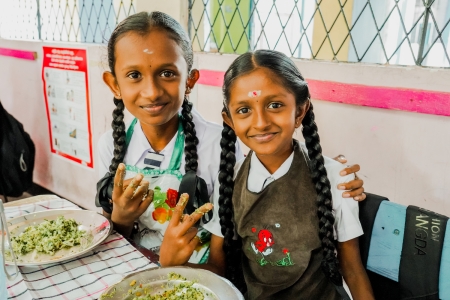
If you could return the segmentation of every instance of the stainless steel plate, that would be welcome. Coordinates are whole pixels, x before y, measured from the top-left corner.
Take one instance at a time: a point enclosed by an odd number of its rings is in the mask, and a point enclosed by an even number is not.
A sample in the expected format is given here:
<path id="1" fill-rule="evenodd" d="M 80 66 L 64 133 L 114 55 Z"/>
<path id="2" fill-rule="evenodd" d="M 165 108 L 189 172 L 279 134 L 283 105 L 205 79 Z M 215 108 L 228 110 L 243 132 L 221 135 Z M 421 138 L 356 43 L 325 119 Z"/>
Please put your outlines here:
<path id="1" fill-rule="evenodd" d="M 214 299 L 243 300 L 244 298 L 240 292 L 235 288 L 233 284 L 226 279 L 219 276 L 207 270 L 184 267 L 170 267 L 166 268 L 155 268 L 133 273 L 128 275 L 118 283 L 108 288 L 99 299 L 118 300 L 132 300 L 135 296 L 136 292 L 142 292 L 147 289 L 147 294 L 154 295 L 158 294 L 165 290 L 167 285 L 176 284 L 183 282 L 176 280 L 168 280 L 168 273 L 176 273 L 187 279 L 187 281 L 196 282 L 193 286 L 202 291 L 206 300 Z M 132 286 L 130 284 L 135 280 L 136 284 Z M 133 295 L 128 294 L 131 289 Z M 142 284 L 142 288 L 138 287 Z"/>
<path id="2" fill-rule="evenodd" d="M 31 252 L 23 256 L 18 256 L 17 263 L 20 266 L 34 266 L 60 262 L 74 258 L 90 251 L 106 239 L 112 231 L 112 227 L 110 221 L 103 216 L 93 211 L 81 210 L 48 210 L 29 214 L 14 218 L 7 221 L 8 229 L 13 237 L 23 232 L 26 227 L 38 225 L 45 220 L 53 220 L 63 215 L 66 219 L 73 218 L 80 224 L 79 229 L 87 231 L 89 235 L 89 239 L 81 245 L 57 251 L 54 255 L 44 254 L 35 252 Z M 6 264 L 13 265 L 12 257 L 5 256 L 6 260 Z M 8 249 L 10 245 L 6 245 Z"/>

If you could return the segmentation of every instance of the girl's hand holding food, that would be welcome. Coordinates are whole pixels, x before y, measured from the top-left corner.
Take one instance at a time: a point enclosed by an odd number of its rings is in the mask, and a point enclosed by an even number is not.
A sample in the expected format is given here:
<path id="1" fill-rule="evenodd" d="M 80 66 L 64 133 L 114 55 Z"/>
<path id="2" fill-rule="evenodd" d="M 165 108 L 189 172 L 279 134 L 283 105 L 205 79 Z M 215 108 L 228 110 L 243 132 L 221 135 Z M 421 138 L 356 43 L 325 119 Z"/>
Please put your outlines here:
<path id="1" fill-rule="evenodd" d="M 198 230 L 194 226 L 197 221 L 199 221 L 202 216 L 213 208 L 213 204 L 209 203 L 205 204 L 189 215 L 184 215 L 183 212 L 189 198 L 188 194 L 182 194 L 175 208 L 167 229 L 165 233 L 163 241 L 160 248 L 160 262 L 161 266 L 176 266 L 186 264 L 191 256 L 195 248 L 201 240 L 197 236 Z"/>
<path id="2" fill-rule="evenodd" d="M 111 216 L 111 219 L 114 224 L 115 229 L 125 236 L 130 236 L 134 222 L 143 214 L 151 203 L 153 198 L 153 190 L 149 189 L 149 182 L 144 180 L 142 174 L 138 174 L 130 181 L 124 182 L 123 178 L 125 172 L 125 168 L 124 164 L 120 164 L 116 172 L 114 180 L 114 187 L 112 196 L 113 208 Z M 126 186 L 125 184 L 129 182 Z"/>

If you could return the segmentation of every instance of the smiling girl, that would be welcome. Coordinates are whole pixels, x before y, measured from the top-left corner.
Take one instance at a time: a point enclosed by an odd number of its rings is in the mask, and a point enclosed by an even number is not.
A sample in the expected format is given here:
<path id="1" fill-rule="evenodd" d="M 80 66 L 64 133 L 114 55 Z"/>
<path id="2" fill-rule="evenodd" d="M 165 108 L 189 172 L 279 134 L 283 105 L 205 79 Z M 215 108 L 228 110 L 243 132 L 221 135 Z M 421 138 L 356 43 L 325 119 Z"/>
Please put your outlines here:
<path id="1" fill-rule="evenodd" d="M 206 197 L 197 200 L 208 202 L 213 191 L 220 164 L 220 143 L 222 127 L 206 121 L 193 109 L 188 97 L 199 77 L 199 71 L 192 68 L 193 53 L 189 38 L 179 23 L 166 14 L 158 12 L 142 12 L 128 17 L 118 25 L 112 34 L 108 44 L 108 60 L 110 71 L 104 72 L 103 79 L 114 95 L 115 109 L 113 113 L 112 131 L 107 132 L 100 138 L 98 146 L 100 176 L 104 176 L 97 186 L 97 204 L 103 206 L 104 214 L 110 217 L 116 230 L 148 249 L 160 254 L 161 265 L 178 265 L 187 263 L 206 263 L 202 267 L 221 273 L 225 266 L 221 252 L 222 238 L 203 230 L 204 218 L 198 230 L 192 227 L 212 206 L 208 204 L 190 216 L 186 216 L 180 221 L 186 203 L 180 203 L 177 207 L 179 185 L 184 175 L 189 172 L 198 176 L 198 181 L 206 186 Z M 362 181 L 352 181 L 342 186 L 351 197 L 363 197 Z M 124 124 L 124 111 L 125 107 L 135 117 L 130 124 Z M 239 159 L 244 157 L 236 144 L 235 156 Z M 344 169 L 348 173 L 358 171 L 360 166 Z M 165 234 L 171 220 L 170 234 Z"/>
<path id="2" fill-rule="evenodd" d="M 350 289 L 353 299 L 373 299 L 371 287 L 360 259 L 358 237 L 363 233 L 358 216 L 358 203 L 352 200 L 343 198 L 337 187 L 341 182 L 350 180 L 354 176 L 339 177 L 340 164 L 333 160 L 323 156 L 307 84 L 292 61 L 282 53 L 265 49 L 239 56 L 227 70 L 223 86 L 224 100 L 223 118 L 225 123 L 221 141 L 222 155 L 219 182 L 214 191 L 214 220 L 204 226 L 214 234 L 224 237 L 224 254 L 226 258 L 226 276 L 242 289 L 246 289 L 240 275 L 244 275 L 248 299 L 341 299 L 347 295 L 343 288 L 342 274 Z M 252 150 L 243 161 L 234 155 L 236 136 Z M 306 145 L 292 139 L 293 132 L 301 126 Z"/>
<path id="3" fill-rule="evenodd" d="M 113 130 L 104 134 L 99 141 L 100 175 L 107 175 L 99 182 L 97 198 L 106 215 L 110 216 L 116 230 L 148 249 L 158 253 L 172 213 L 179 198 L 178 191 L 182 177 L 187 171 L 191 171 L 202 179 L 207 190 L 206 201 L 212 192 L 219 165 L 220 147 L 217 146 L 220 140 L 221 126 L 206 121 L 192 108 L 192 104 L 188 101 L 188 95 L 199 77 L 199 71 L 192 69 L 193 53 L 189 39 L 180 25 L 168 15 L 158 12 L 147 13 L 143 12 L 129 17 L 119 24 L 112 34 L 108 44 L 108 59 L 110 71 L 104 73 L 103 78 L 113 93 L 116 107 L 113 114 Z M 191 225 L 184 233 L 183 245 L 188 254 L 184 263 L 189 260 L 194 263 L 206 263 L 208 246 L 215 243 L 215 237 L 204 230 L 190 229 Z M 209 256 L 209 264 L 202 267 L 217 271 L 217 266 L 223 267 L 221 262 L 216 262 L 213 252 Z M 127 127 L 124 122 L 124 107 L 135 117 Z M 208 206 L 195 215 L 200 215 L 212 207 Z M 198 247 L 199 241 L 203 242 L 202 247 Z M 239 150 L 237 156 L 243 157 Z"/>

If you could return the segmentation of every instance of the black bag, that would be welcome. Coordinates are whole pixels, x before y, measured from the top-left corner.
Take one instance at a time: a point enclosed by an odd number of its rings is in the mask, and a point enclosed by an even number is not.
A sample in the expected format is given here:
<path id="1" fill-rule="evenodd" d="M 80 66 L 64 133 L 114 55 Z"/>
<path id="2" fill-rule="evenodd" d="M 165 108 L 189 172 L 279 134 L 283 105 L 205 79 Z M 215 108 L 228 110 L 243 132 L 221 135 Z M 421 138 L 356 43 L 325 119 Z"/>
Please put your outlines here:
<path id="1" fill-rule="evenodd" d="M 1 193 L 5 196 L 17 197 L 30 188 L 32 184 L 35 155 L 35 147 L 29 135 L 23 130 L 23 125 L 7 112 L 0 102 L 0 183 Z"/>
<path id="2" fill-rule="evenodd" d="M 190 214 L 203 205 L 210 202 L 209 200 L 207 186 L 205 180 L 200 177 L 198 177 L 194 171 L 188 171 L 183 177 L 180 184 L 179 191 L 179 196 L 183 193 L 189 194 L 189 199 L 186 205 L 185 210 L 185 214 Z M 213 211 L 212 210 L 207 213 L 203 215 L 202 220 L 204 224 L 208 223 L 212 219 L 213 215 Z"/>
<path id="3" fill-rule="evenodd" d="M 102 207 L 105 212 L 109 214 L 111 214 L 113 209 L 111 200 L 112 198 L 114 179 L 115 174 L 113 173 L 107 172 L 103 178 L 98 181 L 97 186 L 97 192 L 95 200 L 95 203 L 97 207 Z"/>

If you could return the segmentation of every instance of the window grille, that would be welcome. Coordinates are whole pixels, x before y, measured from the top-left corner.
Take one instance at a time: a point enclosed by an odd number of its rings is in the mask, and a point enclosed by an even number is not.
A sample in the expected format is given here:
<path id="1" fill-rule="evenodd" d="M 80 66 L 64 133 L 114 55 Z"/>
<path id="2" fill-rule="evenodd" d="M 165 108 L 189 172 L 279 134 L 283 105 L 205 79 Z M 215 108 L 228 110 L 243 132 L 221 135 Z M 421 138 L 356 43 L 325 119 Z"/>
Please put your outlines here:
<path id="1" fill-rule="evenodd" d="M 243 53 L 249 50 L 262 49 L 275 49 L 295 58 L 322 59 L 349 62 L 364 62 L 388 64 L 434 66 L 432 67 L 450 67 L 450 0 L 188 0 L 184 0 L 189 2 L 189 31 L 195 50 L 202 51 L 228 53 Z M 135 7 L 132 0 L 16 0 L 0 2 L 0 37 L 15 39 L 100 43 L 105 43 L 116 25 L 128 15 L 135 13 Z"/>
<path id="2" fill-rule="evenodd" d="M 450 0 L 189 0 L 189 33 L 196 51 L 202 51 L 228 53 L 243 53 L 250 50 L 263 49 L 274 49 L 296 58 L 323 59 L 347 62 L 365 62 L 386 64 L 417 65 L 439 67 L 450 67 Z"/>
<path id="3" fill-rule="evenodd" d="M 105 43 L 116 26 L 121 21 L 129 15 L 135 13 L 135 8 L 133 4 L 133 0 L 104 0 L 100 1 L 96 0 L 13 0 L 11 1 L 0 1 L 0 37 L 10 39 L 56 41 L 98 43 Z"/>

